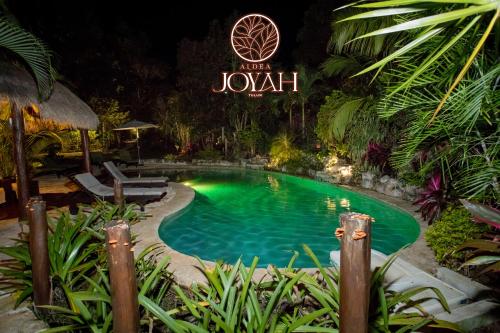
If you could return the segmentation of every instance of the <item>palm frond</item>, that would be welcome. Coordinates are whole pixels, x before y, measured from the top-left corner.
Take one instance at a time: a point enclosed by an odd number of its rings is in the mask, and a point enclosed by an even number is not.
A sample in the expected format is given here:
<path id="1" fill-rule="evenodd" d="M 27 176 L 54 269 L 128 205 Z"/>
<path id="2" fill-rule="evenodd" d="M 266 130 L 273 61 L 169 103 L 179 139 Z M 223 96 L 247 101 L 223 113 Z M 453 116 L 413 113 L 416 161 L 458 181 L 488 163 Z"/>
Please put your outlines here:
<path id="1" fill-rule="evenodd" d="M 5 17 L 0 17 L 0 46 L 12 52 L 22 58 L 30 68 L 34 76 L 37 83 L 39 93 L 39 97 L 43 100 L 48 98 L 52 92 L 54 80 L 54 71 L 51 62 L 51 53 L 46 45 L 42 41 L 32 34 L 15 24 L 11 22 Z"/>

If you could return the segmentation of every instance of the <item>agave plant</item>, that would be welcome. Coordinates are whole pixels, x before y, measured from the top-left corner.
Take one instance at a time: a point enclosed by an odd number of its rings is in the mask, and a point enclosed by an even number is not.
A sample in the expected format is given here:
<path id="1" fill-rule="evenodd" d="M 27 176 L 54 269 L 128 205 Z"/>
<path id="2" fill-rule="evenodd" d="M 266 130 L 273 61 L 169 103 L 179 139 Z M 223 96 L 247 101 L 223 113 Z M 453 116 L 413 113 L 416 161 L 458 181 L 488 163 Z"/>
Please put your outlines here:
<path id="1" fill-rule="evenodd" d="M 85 277 L 86 283 L 83 288 L 74 289 L 68 288 L 64 289 L 68 303 L 68 307 L 57 305 L 42 306 L 57 315 L 55 322 L 50 323 L 52 327 L 40 332 L 47 333 L 69 331 L 88 331 L 96 333 L 105 333 L 111 331 L 113 321 L 111 303 L 111 289 L 109 279 L 109 273 L 105 266 L 97 266 L 95 274 L 90 277 Z M 170 258 L 162 254 L 158 245 L 152 245 L 142 251 L 136 259 L 135 265 L 136 269 L 139 299 L 147 299 L 146 304 L 153 304 L 158 307 L 164 301 L 172 283 L 171 273 L 166 270 Z M 140 325 L 150 331 L 159 326 L 151 311 L 141 305 L 140 309 Z"/>
<path id="2" fill-rule="evenodd" d="M 57 219 L 49 219 L 48 249 L 50 265 L 50 277 L 54 285 L 61 285 L 71 289 L 76 288 L 85 282 L 85 275 L 91 275 L 95 270 L 96 265 L 103 263 L 105 259 L 102 241 L 105 237 L 90 228 L 97 218 L 96 214 L 85 215 L 81 213 L 73 219 L 66 213 L 62 213 Z M 32 295 L 32 280 L 30 251 L 28 242 L 24 240 L 17 240 L 15 245 L 10 247 L 1 247 L 0 252 L 12 258 L 0 261 L 0 288 L 8 292 L 17 292 L 16 307 Z"/>
<path id="3" fill-rule="evenodd" d="M 255 257 L 248 270 L 239 259 L 232 267 L 218 263 L 212 268 L 207 267 L 200 261 L 204 273 L 209 285 L 199 284 L 194 284 L 190 290 L 193 295 L 191 299 L 180 287 L 174 287 L 183 304 L 182 308 L 178 311 L 180 319 L 174 319 L 171 315 L 175 311 L 166 312 L 144 298 L 140 297 L 140 302 L 147 307 L 174 332 L 237 332 L 241 331 L 250 332 L 337 332 L 333 329 L 325 330 L 310 324 L 330 310 L 326 308 L 312 311 L 307 313 L 298 313 L 298 308 L 295 303 L 289 303 L 295 287 L 298 281 L 305 273 L 301 273 L 292 278 L 281 275 L 279 279 L 267 282 L 255 282 L 253 276 L 259 260 Z"/>

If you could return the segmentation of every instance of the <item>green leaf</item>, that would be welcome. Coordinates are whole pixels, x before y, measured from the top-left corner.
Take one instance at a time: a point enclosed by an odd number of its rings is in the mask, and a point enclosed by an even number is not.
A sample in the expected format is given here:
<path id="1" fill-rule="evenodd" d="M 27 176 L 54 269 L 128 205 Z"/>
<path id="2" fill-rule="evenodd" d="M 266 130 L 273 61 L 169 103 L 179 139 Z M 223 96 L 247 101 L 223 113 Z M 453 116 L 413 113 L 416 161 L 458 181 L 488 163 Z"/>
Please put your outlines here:
<path id="1" fill-rule="evenodd" d="M 303 326 L 320 317 L 327 313 L 332 309 L 329 308 L 322 308 L 324 309 L 317 310 L 310 313 L 302 317 L 288 326 L 290 332 L 300 332 L 299 327 L 303 327 Z"/>
<path id="2" fill-rule="evenodd" d="M 424 11 L 427 9 L 421 8 L 403 7 L 399 8 L 387 8 L 376 10 L 366 12 L 359 14 L 354 15 L 338 21 L 338 23 L 351 20 L 373 18 L 386 16 L 397 15 L 408 13 L 412 13 L 417 12 Z"/>
<path id="3" fill-rule="evenodd" d="M 139 295 L 139 303 L 143 306 L 165 324 L 170 329 L 175 332 L 185 332 L 188 331 L 178 323 L 171 317 L 160 307 L 148 298 L 142 295 Z"/>
<path id="4" fill-rule="evenodd" d="M 496 256 L 490 255 L 486 255 L 482 256 L 478 256 L 466 261 L 466 262 L 461 265 L 463 266 L 480 265 L 484 265 L 494 263 L 500 261 L 500 255 L 494 255 Z"/>
<path id="5" fill-rule="evenodd" d="M 357 76 L 361 75 L 378 68 L 381 68 L 391 61 L 405 54 L 411 50 L 422 44 L 441 32 L 444 28 L 435 28 L 423 34 L 416 38 L 412 41 L 381 60 L 354 75 Z M 362 38 L 361 36 L 357 38 Z"/>
<path id="6" fill-rule="evenodd" d="M 156 266 L 154 270 L 150 273 L 148 277 L 142 286 L 140 291 L 140 295 L 145 295 L 149 290 L 153 282 L 157 277 L 160 272 L 164 270 L 170 260 L 170 256 L 164 256 L 161 260 Z"/>

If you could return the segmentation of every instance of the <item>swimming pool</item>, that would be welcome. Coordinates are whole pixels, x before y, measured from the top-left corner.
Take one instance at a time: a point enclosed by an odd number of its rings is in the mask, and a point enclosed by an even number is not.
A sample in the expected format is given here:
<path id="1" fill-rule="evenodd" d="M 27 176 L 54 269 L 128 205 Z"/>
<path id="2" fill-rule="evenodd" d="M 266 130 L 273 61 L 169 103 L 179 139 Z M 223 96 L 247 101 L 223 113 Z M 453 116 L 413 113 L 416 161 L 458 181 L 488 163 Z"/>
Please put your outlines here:
<path id="1" fill-rule="evenodd" d="M 250 264 L 254 256 L 259 256 L 259 267 L 265 267 L 271 263 L 279 267 L 285 267 L 296 250 L 300 254 L 294 266 L 305 268 L 314 266 L 310 259 L 303 253 L 302 244 L 310 246 L 324 266 L 329 264 L 329 251 L 339 249 L 339 242 L 334 236 L 334 230 L 339 226 L 339 215 L 344 212 L 353 211 L 364 213 L 376 218 L 372 228 L 372 248 L 387 254 L 393 253 L 405 245 L 416 241 L 420 231 L 419 226 L 411 215 L 390 205 L 363 195 L 336 186 L 307 179 L 273 172 L 229 169 L 225 170 L 187 170 L 170 175 L 171 179 L 192 187 L 195 191 L 195 198 L 191 204 L 177 214 L 165 218 L 159 228 L 160 238 L 176 251 L 206 260 L 215 261 L 220 259 L 233 264 L 240 256 L 246 265 Z"/>

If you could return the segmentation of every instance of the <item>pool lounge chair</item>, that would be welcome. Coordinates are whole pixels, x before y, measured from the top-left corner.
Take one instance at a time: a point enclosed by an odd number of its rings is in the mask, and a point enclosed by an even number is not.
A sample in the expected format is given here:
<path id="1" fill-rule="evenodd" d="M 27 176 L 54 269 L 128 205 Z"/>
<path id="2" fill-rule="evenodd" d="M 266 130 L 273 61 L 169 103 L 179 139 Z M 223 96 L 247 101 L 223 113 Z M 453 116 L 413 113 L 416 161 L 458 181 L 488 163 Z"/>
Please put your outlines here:
<path id="1" fill-rule="evenodd" d="M 111 187 L 103 184 L 90 173 L 82 173 L 74 176 L 74 180 L 81 186 L 84 191 L 103 200 L 111 201 L 114 197 L 114 189 Z M 123 193 L 127 202 L 134 202 L 140 205 L 142 211 L 144 204 L 149 202 L 161 199 L 167 193 L 166 188 L 145 188 L 135 187 L 131 188 L 123 187 Z"/>
<path id="2" fill-rule="evenodd" d="M 113 162 L 109 161 L 103 163 L 104 166 L 109 173 L 110 173 L 112 177 L 121 181 L 124 186 L 135 186 L 139 185 L 145 187 L 159 187 L 157 186 L 163 187 L 167 186 L 168 178 L 164 177 L 133 177 L 133 178 L 125 176 L 116 166 Z"/>

